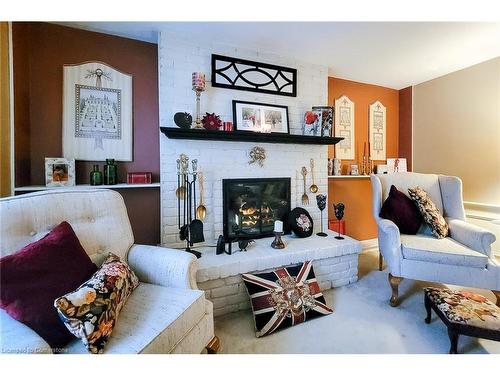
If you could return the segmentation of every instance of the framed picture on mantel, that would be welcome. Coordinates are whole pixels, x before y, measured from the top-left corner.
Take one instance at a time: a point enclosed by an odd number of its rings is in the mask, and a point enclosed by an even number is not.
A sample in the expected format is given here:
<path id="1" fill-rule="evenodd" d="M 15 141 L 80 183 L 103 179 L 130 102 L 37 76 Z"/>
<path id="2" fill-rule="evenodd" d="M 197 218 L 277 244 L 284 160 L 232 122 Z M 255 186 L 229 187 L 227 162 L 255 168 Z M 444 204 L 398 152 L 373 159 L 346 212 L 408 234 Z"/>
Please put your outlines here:
<path id="1" fill-rule="evenodd" d="M 282 133 L 289 134 L 289 130 L 288 107 L 279 105 L 260 103 L 240 101 L 233 100 L 233 120 L 235 130 L 244 131 L 266 133 Z"/>

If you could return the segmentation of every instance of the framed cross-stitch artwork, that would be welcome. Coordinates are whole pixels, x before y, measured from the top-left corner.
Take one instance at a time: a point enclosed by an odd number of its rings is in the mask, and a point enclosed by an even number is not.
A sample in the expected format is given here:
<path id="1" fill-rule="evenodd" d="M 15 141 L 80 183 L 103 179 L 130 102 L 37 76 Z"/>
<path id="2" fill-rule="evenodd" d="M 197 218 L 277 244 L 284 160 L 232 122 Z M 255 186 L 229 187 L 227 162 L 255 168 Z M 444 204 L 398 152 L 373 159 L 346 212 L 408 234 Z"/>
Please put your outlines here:
<path id="1" fill-rule="evenodd" d="M 386 107 L 379 101 L 377 101 L 369 106 L 369 134 L 370 154 L 371 160 L 386 160 Z"/>
<path id="2" fill-rule="evenodd" d="M 98 62 L 90 62 L 76 65 L 64 65 L 63 70 L 63 157 L 79 160 L 96 161 L 112 158 L 119 161 L 133 161 L 132 90 L 132 76 L 119 71 L 104 63 Z"/>
<path id="3" fill-rule="evenodd" d="M 344 139 L 335 145 L 335 157 L 342 160 L 351 160 L 355 159 L 355 133 L 354 114 L 355 104 L 346 96 L 344 95 L 335 100 L 335 108 L 334 113 L 335 117 L 334 126 L 334 133 L 336 137 L 343 137 Z"/>

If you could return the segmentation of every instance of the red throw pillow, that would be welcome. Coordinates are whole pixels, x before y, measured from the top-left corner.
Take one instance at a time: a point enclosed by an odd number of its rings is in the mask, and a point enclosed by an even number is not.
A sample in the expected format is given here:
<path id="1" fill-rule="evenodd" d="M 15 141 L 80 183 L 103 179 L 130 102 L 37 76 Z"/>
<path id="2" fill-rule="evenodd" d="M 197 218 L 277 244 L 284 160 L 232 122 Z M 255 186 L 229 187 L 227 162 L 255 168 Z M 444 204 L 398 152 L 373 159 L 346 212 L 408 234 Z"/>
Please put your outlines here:
<path id="1" fill-rule="evenodd" d="M 60 319 L 54 305 L 55 299 L 75 289 L 88 279 L 97 271 L 97 267 L 92 262 L 81 245 L 71 226 L 66 222 L 62 222 L 43 238 L 28 245 L 19 251 L 0 259 L 0 307 L 5 310 L 13 318 L 25 324 L 32 329 L 39 335 L 53 348 L 61 348 L 68 344 L 74 337 L 67 329 Z"/>
<path id="2" fill-rule="evenodd" d="M 388 197 L 384 202 L 380 211 L 379 216 L 382 218 L 390 220 L 396 224 L 402 234 L 415 235 L 418 231 L 422 221 L 422 216 L 418 208 L 412 200 L 393 185 L 392 184 Z"/>

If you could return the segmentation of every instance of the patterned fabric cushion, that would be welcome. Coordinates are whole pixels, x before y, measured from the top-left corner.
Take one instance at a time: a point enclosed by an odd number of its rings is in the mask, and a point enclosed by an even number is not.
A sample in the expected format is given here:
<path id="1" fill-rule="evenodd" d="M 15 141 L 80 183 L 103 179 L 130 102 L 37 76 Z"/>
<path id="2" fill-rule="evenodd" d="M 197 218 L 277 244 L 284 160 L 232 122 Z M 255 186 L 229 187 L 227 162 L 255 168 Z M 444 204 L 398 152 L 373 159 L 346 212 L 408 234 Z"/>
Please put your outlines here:
<path id="1" fill-rule="evenodd" d="M 422 215 L 424 220 L 431 228 L 433 235 L 439 238 L 443 238 L 447 236 L 449 230 L 448 225 L 445 220 L 441 213 L 429 196 L 426 191 L 417 186 L 413 188 L 408 189 L 408 192 L 411 198 L 416 204 L 419 210 Z"/>
<path id="2" fill-rule="evenodd" d="M 462 324 L 470 326 L 492 330 L 500 331 L 500 308 L 485 298 L 484 296 L 465 291 L 454 291 L 447 289 L 440 289 L 430 287 L 423 289 L 427 296 L 438 308 L 446 317 L 450 322 Z"/>
<path id="3" fill-rule="evenodd" d="M 302 323 L 307 320 L 332 313 L 333 310 L 328 307 L 317 283 L 311 261 L 307 261 L 302 264 L 274 270 L 273 272 L 256 274 L 242 274 L 251 301 L 257 337 L 265 336 L 272 333 L 276 330 Z"/>
<path id="4" fill-rule="evenodd" d="M 54 305 L 57 309 L 61 319 L 71 333 L 82 340 L 88 351 L 95 354 L 103 352 L 104 347 L 110 336 L 119 314 L 126 301 L 133 291 L 139 284 L 137 277 L 126 263 L 122 262 L 118 256 L 110 253 L 98 271 L 75 291 L 67 294 L 55 300 Z"/>

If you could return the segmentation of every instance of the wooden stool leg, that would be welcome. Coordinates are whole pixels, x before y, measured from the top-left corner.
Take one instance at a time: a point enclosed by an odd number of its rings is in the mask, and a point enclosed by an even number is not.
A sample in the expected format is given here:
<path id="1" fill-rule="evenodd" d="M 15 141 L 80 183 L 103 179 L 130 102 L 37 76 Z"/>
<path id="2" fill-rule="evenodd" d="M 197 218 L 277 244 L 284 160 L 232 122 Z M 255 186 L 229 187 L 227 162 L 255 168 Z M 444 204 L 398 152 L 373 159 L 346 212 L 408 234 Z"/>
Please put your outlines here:
<path id="1" fill-rule="evenodd" d="M 430 324 L 431 320 L 431 314 L 432 310 L 431 307 L 431 303 L 427 295 L 425 295 L 424 300 L 425 307 L 427 312 L 427 315 L 425 319 L 425 323 Z"/>
<path id="2" fill-rule="evenodd" d="M 499 308 L 500 306 L 500 291 L 496 291 L 494 290 L 492 291 L 493 293 L 496 297 L 496 304 Z"/>
<path id="3" fill-rule="evenodd" d="M 396 277 L 389 273 L 388 276 L 389 281 L 392 291 L 392 295 L 390 300 L 390 304 L 393 308 L 394 307 L 398 305 L 398 287 L 401 282 L 404 279 L 400 277 Z"/>
<path id="4" fill-rule="evenodd" d="M 380 251 L 379 252 L 379 271 L 382 271 L 383 267 L 383 257 Z"/>
<path id="5" fill-rule="evenodd" d="M 449 327 L 448 328 L 448 333 L 450 341 L 450 349 L 449 354 L 457 354 L 457 350 L 459 334 L 453 329 Z"/>
<path id="6" fill-rule="evenodd" d="M 211 341 L 210 341 L 206 347 L 208 355 L 209 354 L 217 354 L 217 353 L 220 348 L 220 341 L 218 337 L 216 336 L 214 336 Z"/>

